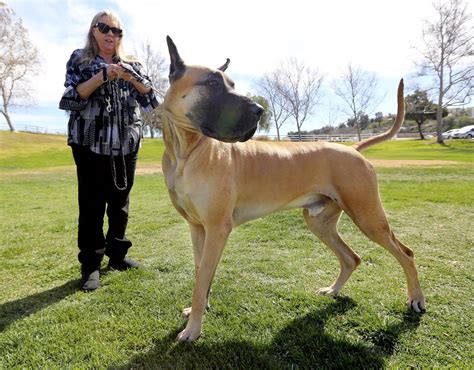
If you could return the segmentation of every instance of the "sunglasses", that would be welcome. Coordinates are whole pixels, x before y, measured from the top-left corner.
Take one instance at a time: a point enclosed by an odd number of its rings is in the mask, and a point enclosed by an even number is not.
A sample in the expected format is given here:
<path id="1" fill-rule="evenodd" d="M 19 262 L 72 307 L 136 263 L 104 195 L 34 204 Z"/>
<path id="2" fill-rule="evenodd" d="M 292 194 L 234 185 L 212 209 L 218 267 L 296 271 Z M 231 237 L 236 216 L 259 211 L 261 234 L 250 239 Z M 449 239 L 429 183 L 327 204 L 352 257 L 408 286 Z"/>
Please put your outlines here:
<path id="1" fill-rule="evenodd" d="M 115 27 L 111 27 L 104 23 L 101 23 L 99 22 L 95 24 L 94 27 L 97 27 L 99 31 L 103 34 L 108 34 L 110 30 L 114 36 L 122 36 L 122 29 Z"/>

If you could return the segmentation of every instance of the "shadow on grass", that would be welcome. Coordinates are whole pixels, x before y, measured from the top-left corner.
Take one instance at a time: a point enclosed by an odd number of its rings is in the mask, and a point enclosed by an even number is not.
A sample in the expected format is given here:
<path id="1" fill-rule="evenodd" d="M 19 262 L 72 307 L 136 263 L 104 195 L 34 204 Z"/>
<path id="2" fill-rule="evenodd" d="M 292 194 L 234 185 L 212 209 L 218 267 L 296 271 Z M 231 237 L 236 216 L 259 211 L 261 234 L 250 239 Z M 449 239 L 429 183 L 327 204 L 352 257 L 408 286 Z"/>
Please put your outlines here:
<path id="1" fill-rule="evenodd" d="M 79 283 L 79 279 L 70 281 L 58 287 L 53 288 L 24 298 L 9 302 L 0 305 L 0 332 L 3 332 L 8 326 L 14 322 L 37 312 L 57 302 L 74 293 L 78 290 Z"/>
<path id="2" fill-rule="evenodd" d="M 272 342 L 268 344 L 258 344 L 251 341 L 232 341 L 220 343 L 208 343 L 202 339 L 193 344 L 179 344 L 175 342 L 178 331 L 174 331 L 165 338 L 156 342 L 154 348 L 146 354 L 134 358 L 121 369 L 174 368 L 260 368 L 292 368 L 296 367 L 307 368 L 382 368 L 388 356 L 393 354 L 401 334 L 407 331 L 414 330 L 418 327 L 420 320 L 420 315 L 406 314 L 401 322 L 388 327 L 381 331 L 371 333 L 367 332 L 362 333 L 363 340 L 355 343 L 345 339 L 343 333 L 335 337 L 326 333 L 325 324 L 331 318 L 343 314 L 356 305 L 350 298 L 337 298 L 334 302 L 321 309 L 310 313 L 293 321 L 276 335 Z"/>

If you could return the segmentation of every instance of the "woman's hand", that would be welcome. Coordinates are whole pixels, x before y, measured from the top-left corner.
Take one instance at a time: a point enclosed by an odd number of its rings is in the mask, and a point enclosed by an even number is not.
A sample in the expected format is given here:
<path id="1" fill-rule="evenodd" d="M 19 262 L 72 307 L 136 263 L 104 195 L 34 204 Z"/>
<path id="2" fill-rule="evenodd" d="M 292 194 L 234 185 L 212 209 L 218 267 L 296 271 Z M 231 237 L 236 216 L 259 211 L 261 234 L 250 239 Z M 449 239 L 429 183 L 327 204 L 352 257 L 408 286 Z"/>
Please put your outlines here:
<path id="1" fill-rule="evenodd" d="M 122 68 L 117 64 L 108 64 L 106 70 L 107 68 L 107 74 L 108 80 L 114 80 L 119 77 L 120 77 L 121 70 Z"/>
<path id="2" fill-rule="evenodd" d="M 134 73 L 135 73 L 132 66 L 126 63 L 121 62 L 118 64 L 117 65 L 119 69 L 118 74 L 118 78 L 120 78 L 127 81 L 131 81 L 135 79 L 134 77 Z"/>

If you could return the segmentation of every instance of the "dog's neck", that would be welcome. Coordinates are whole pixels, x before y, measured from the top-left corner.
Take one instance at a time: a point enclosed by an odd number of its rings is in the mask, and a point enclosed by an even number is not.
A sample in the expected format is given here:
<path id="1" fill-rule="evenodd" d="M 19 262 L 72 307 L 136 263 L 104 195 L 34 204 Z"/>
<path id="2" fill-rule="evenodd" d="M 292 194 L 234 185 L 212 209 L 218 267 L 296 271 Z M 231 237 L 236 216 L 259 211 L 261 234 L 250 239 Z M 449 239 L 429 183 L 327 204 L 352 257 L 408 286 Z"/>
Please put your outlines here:
<path id="1" fill-rule="evenodd" d="M 175 114 L 170 110 L 165 107 L 162 108 L 163 136 L 166 151 L 169 156 L 171 161 L 178 171 L 182 171 L 182 167 L 186 159 L 192 151 L 201 140 L 206 139 L 206 137 L 199 132 L 186 117 L 181 117 Z"/>

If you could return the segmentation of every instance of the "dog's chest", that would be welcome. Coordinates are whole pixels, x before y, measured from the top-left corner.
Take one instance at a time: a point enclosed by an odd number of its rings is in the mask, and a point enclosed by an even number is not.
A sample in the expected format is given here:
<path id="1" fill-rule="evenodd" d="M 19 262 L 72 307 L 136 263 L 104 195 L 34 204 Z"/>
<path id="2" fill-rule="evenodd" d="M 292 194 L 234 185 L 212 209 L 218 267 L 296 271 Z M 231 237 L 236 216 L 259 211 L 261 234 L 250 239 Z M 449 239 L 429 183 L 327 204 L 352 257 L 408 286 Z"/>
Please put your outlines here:
<path id="1" fill-rule="evenodd" d="M 185 209 L 185 210 L 189 208 L 191 202 L 190 200 L 189 193 L 188 195 L 181 181 L 180 182 L 179 180 L 174 182 L 174 186 L 170 187 L 169 189 L 172 194 L 174 200 L 179 207 Z"/>
<path id="2" fill-rule="evenodd" d="M 184 177 L 185 176 L 178 176 L 175 174 L 166 174 L 165 172 L 165 176 L 168 190 L 173 203 L 175 207 L 181 214 L 184 217 L 191 222 L 199 222 L 199 217 L 196 211 L 196 208 L 193 201 L 193 197 L 192 192 Z"/>

